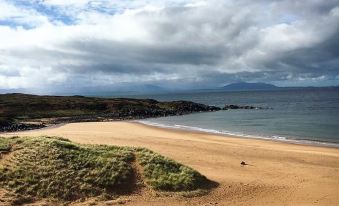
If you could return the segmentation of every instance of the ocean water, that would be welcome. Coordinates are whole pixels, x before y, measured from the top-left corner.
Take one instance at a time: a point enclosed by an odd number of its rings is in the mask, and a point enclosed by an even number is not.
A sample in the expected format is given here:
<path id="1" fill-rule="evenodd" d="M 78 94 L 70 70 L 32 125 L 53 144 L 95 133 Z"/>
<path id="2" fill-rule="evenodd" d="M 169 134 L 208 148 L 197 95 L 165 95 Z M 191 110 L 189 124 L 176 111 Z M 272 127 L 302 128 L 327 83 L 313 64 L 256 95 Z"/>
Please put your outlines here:
<path id="1" fill-rule="evenodd" d="M 177 100 L 188 100 L 205 104 L 218 106 L 222 107 L 226 104 L 249 105 L 261 107 L 268 107 L 273 109 L 257 110 L 232 110 L 213 112 L 189 114 L 191 115 L 165 117 L 142 120 L 143 123 L 163 127 L 169 127 L 210 132 L 224 134 L 231 134 L 251 138 L 265 138 L 286 141 L 293 141 L 307 143 L 325 144 L 339 146 L 339 89 L 301 89 L 277 91 L 260 91 L 238 92 L 200 92 L 171 94 L 155 95 L 129 96 L 136 98 L 152 98 L 160 101 Z"/>

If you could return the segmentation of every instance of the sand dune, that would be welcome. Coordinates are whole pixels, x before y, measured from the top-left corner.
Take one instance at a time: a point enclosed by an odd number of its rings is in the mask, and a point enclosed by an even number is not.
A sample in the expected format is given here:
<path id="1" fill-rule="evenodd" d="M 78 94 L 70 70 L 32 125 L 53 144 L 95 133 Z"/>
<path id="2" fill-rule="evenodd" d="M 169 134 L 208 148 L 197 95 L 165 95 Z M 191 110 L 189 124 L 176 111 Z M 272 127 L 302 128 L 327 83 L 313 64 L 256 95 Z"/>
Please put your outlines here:
<path id="1" fill-rule="evenodd" d="M 211 134 L 191 132 L 157 128 L 129 122 L 111 122 L 107 123 L 76 123 L 64 125 L 60 127 L 40 130 L 6 134 L 4 135 L 53 135 L 62 136 L 79 143 L 125 145 L 146 147 L 192 167 L 221 185 L 212 190 L 210 194 L 200 197 L 189 198 L 177 197 L 159 197 L 146 189 L 132 196 L 119 198 L 126 205 L 338 205 L 339 201 L 339 149 L 298 145 L 269 141 L 220 136 Z M 244 166 L 240 165 L 240 161 L 245 161 L 250 165 Z"/>

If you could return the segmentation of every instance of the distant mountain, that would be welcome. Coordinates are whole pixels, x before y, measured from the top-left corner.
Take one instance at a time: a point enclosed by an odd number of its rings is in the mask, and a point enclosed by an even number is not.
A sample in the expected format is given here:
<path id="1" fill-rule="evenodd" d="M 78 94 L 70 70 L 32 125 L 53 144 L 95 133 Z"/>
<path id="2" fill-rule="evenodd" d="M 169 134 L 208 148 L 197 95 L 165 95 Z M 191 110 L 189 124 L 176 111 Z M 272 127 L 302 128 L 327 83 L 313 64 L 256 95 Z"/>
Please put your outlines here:
<path id="1" fill-rule="evenodd" d="M 280 88 L 276 86 L 271 84 L 263 83 L 253 83 L 241 82 L 239 83 L 234 83 L 227 85 L 222 88 L 223 90 L 232 91 L 245 91 L 262 90 L 272 90 Z"/>

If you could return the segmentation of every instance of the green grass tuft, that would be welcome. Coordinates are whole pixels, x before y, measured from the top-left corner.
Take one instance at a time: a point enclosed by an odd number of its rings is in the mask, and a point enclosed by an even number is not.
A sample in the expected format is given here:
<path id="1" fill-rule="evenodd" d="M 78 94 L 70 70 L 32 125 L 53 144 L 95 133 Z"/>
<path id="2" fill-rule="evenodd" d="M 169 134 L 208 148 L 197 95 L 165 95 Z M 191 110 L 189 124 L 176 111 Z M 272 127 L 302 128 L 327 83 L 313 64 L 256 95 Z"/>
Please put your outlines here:
<path id="1" fill-rule="evenodd" d="M 191 168 L 188 167 L 146 149 L 138 149 L 137 151 L 139 163 L 143 166 L 144 170 L 144 175 L 149 185 L 158 190 L 171 191 L 190 191 L 198 189 L 206 186 L 207 178 Z"/>
<path id="2" fill-rule="evenodd" d="M 11 145 L 12 141 L 9 139 L 4 138 L 0 138 L 0 153 L 6 153 L 10 152 L 12 146 Z"/>

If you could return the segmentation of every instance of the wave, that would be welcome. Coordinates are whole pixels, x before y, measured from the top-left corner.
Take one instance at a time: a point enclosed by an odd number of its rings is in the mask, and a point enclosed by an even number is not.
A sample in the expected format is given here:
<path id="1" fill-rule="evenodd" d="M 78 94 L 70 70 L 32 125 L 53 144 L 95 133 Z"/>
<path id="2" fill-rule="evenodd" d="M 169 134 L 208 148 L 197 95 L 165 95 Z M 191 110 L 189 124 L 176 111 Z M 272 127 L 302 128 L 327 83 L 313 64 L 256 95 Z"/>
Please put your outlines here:
<path id="1" fill-rule="evenodd" d="M 292 143 L 296 144 L 311 145 L 315 145 L 329 147 L 339 147 L 339 143 L 336 143 L 323 141 L 304 139 L 297 139 L 281 136 L 276 135 L 268 136 L 261 135 L 261 136 L 257 135 L 243 134 L 245 133 L 237 132 L 233 132 L 222 130 L 209 129 L 205 128 L 190 126 L 177 124 L 173 125 L 162 124 L 160 123 L 154 122 L 147 120 L 135 120 L 132 122 L 136 122 L 147 125 L 152 126 L 163 128 L 175 129 L 179 129 L 189 131 L 195 131 L 208 133 L 221 135 L 239 137 L 244 138 L 261 139 L 277 141 Z"/>

